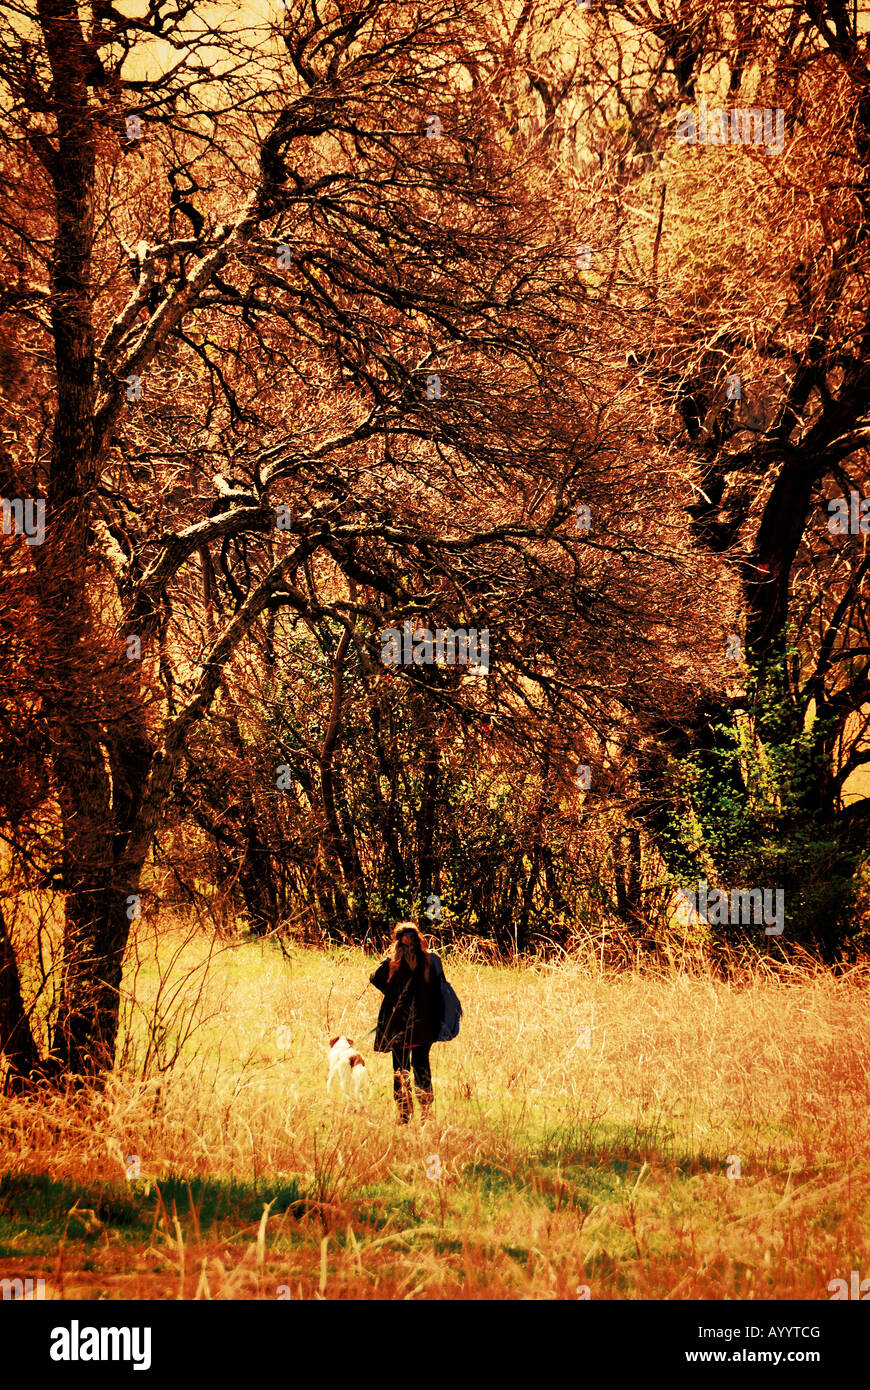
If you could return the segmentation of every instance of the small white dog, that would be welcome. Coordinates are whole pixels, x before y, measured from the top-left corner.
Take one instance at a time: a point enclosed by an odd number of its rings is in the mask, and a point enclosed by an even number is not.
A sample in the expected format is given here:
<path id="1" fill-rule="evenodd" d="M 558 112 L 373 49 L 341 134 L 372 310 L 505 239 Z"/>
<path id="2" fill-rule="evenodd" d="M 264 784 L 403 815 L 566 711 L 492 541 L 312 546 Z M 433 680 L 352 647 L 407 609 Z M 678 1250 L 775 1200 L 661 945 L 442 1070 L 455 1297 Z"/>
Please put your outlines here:
<path id="1" fill-rule="evenodd" d="M 341 1036 L 330 1040 L 330 1066 L 327 1084 L 327 1094 L 331 1093 L 333 1083 L 337 1077 L 340 1088 L 345 1096 L 356 1101 L 363 1100 L 367 1090 L 369 1079 L 365 1062 L 359 1051 L 355 1049 L 352 1038 Z"/>

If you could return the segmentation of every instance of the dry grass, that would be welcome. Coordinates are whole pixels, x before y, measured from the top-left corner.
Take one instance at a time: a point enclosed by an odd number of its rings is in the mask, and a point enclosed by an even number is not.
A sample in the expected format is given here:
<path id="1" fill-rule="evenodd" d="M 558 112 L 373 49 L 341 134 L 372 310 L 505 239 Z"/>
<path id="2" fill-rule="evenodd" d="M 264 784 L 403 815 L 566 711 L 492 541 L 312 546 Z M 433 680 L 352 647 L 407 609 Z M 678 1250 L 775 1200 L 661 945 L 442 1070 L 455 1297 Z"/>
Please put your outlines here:
<path id="1" fill-rule="evenodd" d="M 202 935 L 165 934 L 159 948 L 139 929 L 140 966 L 127 976 L 138 1003 L 124 1037 L 124 1067 L 102 1098 L 7 1103 L 0 1126 L 0 1275 L 44 1275 L 57 1295 L 71 1297 L 575 1298 L 585 1285 L 593 1298 L 826 1299 L 830 1279 L 870 1273 L 870 1028 L 865 970 L 837 979 L 814 969 L 756 975 L 740 987 L 695 973 L 601 975 L 578 962 L 507 968 L 445 958 L 466 1013 L 459 1041 L 433 1049 L 436 1113 L 428 1125 L 395 1126 L 389 1058 L 370 1055 L 372 1098 L 360 1112 L 325 1097 L 327 1022 L 357 1038 L 373 1025 L 379 996 L 370 987 L 356 1004 L 373 964 L 359 951 L 299 951 L 286 963 L 273 946 L 249 943 L 219 952 L 203 970 L 210 949 Z M 141 1179 L 124 1176 L 129 1155 L 139 1156 Z M 174 1069 L 157 1071 L 186 1035 Z M 740 1159 L 740 1179 L 725 1176 L 735 1156 Z M 145 1023 L 156 1006 L 161 1021 L 151 1033 Z"/>

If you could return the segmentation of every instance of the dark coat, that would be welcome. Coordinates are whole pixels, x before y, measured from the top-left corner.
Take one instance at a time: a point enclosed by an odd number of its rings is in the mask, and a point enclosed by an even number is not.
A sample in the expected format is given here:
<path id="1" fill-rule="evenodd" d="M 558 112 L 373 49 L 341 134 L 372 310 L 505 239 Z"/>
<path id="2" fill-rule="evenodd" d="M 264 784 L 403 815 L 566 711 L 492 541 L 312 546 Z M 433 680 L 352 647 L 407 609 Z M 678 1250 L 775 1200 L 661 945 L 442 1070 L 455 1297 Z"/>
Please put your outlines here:
<path id="1" fill-rule="evenodd" d="M 435 967 L 431 967 L 429 984 L 425 980 L 423 964 L 421 960 L 413 972 L 403 959 L 389 981 L 390 960 L 385 960 L 370 977 L 370 982 L 384 994 L 376 1026 L 374 1052 L 389 1052 L 394 1047 L 409 1047 L 430 1046 L 436 1039 L 440 1029 L 442 1010 L 442 998 L 440 984 Z"/>

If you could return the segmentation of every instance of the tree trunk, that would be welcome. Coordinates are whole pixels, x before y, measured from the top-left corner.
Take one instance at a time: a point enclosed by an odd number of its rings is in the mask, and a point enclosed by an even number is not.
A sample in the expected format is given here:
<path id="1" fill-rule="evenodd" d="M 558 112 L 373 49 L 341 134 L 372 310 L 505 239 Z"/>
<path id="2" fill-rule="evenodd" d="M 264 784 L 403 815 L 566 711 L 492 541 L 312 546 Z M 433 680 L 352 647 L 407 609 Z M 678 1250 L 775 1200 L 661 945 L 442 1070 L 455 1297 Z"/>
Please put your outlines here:
<path id="1" fill-rule="evenodd" d="M 343 672 L 344 662 L 350 643 L 350 632 L 346 628 L 338 644 L 333 662 L 333 696 L 330 717 L 319 757 L 321 792 L 326 821 L 325 846 L 328 861 L 332 864 L 337 877 L 336 890 L 340 900 L 337 906 L 347 914 L 349 910 L 344 891 L 343 883 L 355 894 L 355 904 L 349 920 L 345 921 L 345 931 L 349 928 L 353 938 L 365 934 L 368 924 L 367 894 L 363 877 L 351 845 L 344 839 L 336 803 L 336 782 L 335 752 L 341 726 L 343 702 Z"/>
<path id="2" fill-rule="evenodd" d="M 38 1071 L 40 1059 L 24 1007 L 20 987 L 17 963 L 0 901 L 0 1054 L 5 1056 L 8 1067 L 5 1090 L 16 1092 Z"/>

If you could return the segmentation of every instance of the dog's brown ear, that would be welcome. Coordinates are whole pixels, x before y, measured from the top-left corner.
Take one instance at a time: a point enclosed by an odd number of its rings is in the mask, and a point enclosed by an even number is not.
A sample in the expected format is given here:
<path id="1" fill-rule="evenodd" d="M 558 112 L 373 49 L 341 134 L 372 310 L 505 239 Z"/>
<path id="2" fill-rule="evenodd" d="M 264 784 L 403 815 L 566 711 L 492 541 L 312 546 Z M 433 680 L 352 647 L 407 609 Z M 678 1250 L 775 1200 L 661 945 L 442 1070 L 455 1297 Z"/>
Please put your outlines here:
<path id="1" fill-rule="evenodd" d="M 347 1041 L 350 1046 L 354 1046 L 354 1040 L 348 1036 Z"/>
<path id="2" fill-rule="evenodd" d="M 337 1037 L 333 1037 L 335 1038 L 330 1039 L 330 1048 L 334 1047 L 337 1042 L 340 1039 Z"/>

